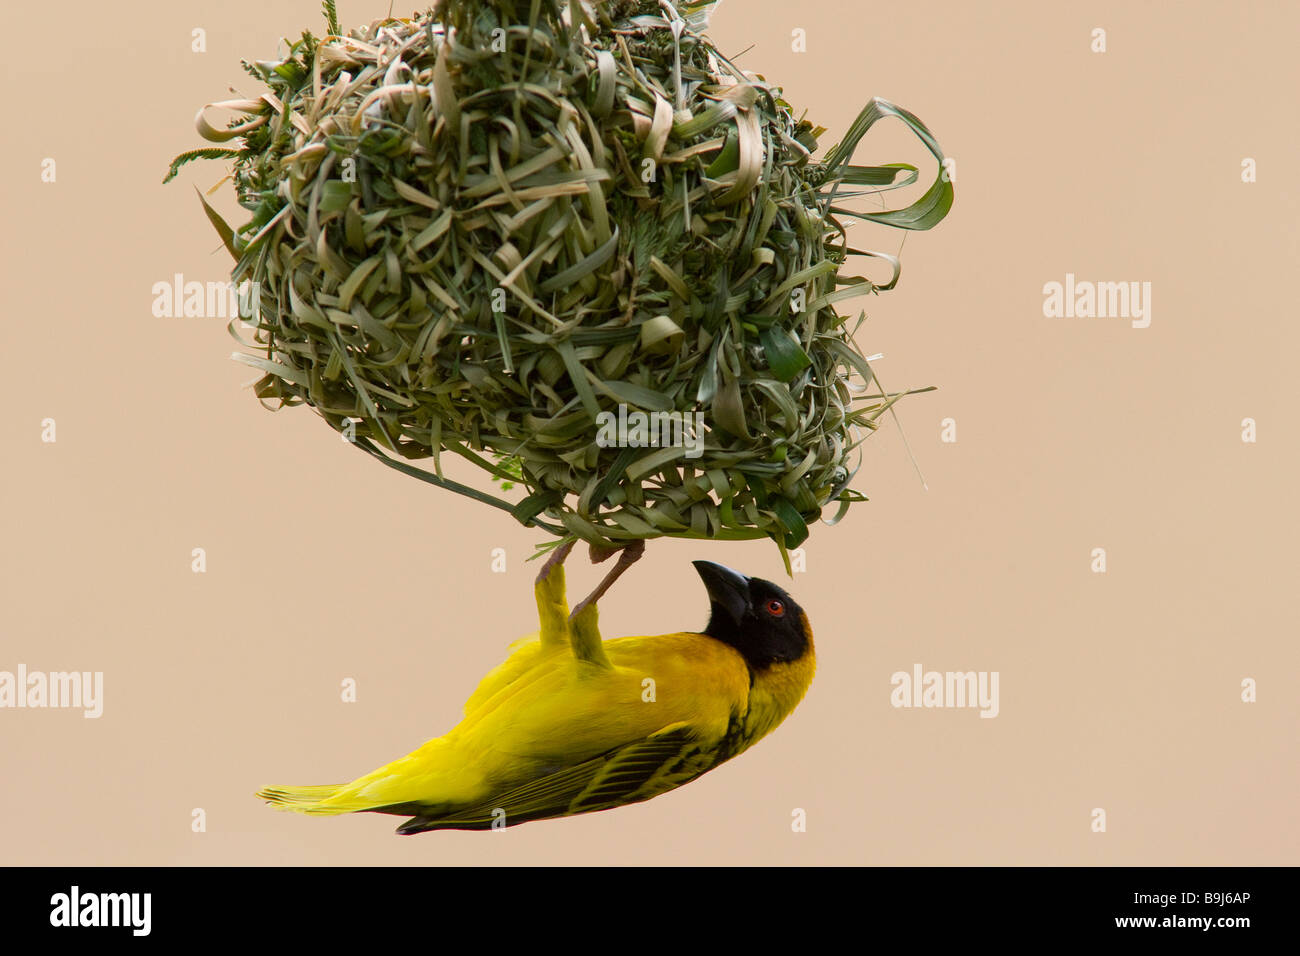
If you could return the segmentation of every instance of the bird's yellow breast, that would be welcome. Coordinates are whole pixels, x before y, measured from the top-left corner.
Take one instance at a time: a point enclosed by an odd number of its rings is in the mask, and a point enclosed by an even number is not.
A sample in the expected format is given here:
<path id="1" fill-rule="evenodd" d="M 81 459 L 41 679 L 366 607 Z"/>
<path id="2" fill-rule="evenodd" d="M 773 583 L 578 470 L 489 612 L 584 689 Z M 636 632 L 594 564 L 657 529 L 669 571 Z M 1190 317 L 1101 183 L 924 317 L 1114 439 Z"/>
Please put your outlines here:
<path id="1" fill-rule="evenodd" d="M 772 664 L 756 674 L 749 695 L 748 708 L 743 725 L 744 747 L 748 746 L 770 733 L 792 712 L 806 694 L 815 673 L 815 653 L 810 640 L 805 654 L 797 660 Z"/>

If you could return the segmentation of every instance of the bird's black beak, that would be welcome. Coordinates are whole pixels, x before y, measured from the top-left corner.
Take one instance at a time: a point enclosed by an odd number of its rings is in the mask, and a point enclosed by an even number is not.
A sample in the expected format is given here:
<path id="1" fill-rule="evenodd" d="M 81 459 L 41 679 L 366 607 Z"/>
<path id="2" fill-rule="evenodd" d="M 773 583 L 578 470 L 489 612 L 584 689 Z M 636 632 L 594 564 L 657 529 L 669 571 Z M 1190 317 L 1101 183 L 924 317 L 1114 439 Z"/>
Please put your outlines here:
<path id="1" fill-rule="evenodd" d="M 749 592 L 749 578 L 722 565 L 707 561 L 697 560 L 693 564 L 704 584 L 713 604 L 725 611 L 735 625 L 739 626 L 751 608 Z"/>

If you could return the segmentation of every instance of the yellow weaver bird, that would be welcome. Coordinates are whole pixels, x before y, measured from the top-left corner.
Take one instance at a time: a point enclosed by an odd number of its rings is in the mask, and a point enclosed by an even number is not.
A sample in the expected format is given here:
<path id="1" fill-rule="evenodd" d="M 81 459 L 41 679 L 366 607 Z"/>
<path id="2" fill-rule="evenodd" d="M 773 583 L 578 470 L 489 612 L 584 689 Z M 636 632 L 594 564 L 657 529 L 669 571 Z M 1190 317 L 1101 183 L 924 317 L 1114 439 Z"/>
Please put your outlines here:
<path id="1" fill-rule="evenodd" d="M 816 669 L 812 633 L 806 615 L 781 587 L 704 560 L 693 562 L 711 599 L 710 619 L 704 631 L 602 640 L 597 625 L 596 600 L 641 552 L 636 546 L 624 550 L 613 573 L 569 614 L 562 563 L 572 543 L 562 546 L 540 572 L 535 585 L 540 631 L 516 643 L 510 656 L 485 677 L 465 704 L 463 720 L 447 734 L 350 783 L 330 786 L 265 788 L 258 795 L 280 809 L 315 815 L 369 812 L 411 816 L 396 832 L 410 834 L 439 829 L 486 829 L 609 809 L 649 799 L 691 781 L 747 749 L 778 726 L 803 698 Z"/>

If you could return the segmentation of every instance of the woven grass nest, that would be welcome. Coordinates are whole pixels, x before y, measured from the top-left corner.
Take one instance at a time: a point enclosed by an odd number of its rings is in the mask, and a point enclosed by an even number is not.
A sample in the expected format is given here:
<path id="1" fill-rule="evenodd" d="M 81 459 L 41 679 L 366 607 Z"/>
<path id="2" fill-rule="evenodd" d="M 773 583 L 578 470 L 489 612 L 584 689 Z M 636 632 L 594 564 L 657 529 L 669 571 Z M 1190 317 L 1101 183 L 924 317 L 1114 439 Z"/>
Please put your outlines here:
<path id="1" fill-rule="evenodd" d="M 198 113 L 199 133 L 226 146 L 189 151 L 173 161 L 168 180 L 191 158 L 226 158 L 249 222 L 233 230 L 205 201 L 204 208 L 236 262 L 231 278 L 258 282 L 260 310 L 244 361 L 266 373 L 254 390 L 271 407 L 307 404 L 364 450 L 414 476 L 509 511 L 522 523 L 607 547 L 659 536 L 733 540 L 772 537 L 784 551 L 801 543 L 815 519 L 837 520 L 862 495 L 850 489 L 860 442 L 901 395 L 881 390 L 836 303 L 897 282 L 895 257 L 851 248 L 842 222 L 848 215 L 904 229 L 928 229 L 947 215 L 953 191 L 945 175 L 906 208 L 853 212 L 843 202 L 917 181 L 916 166 L 850 166 L 859 139 L 882 117 L 906 122 L 941 164 L 940 147 L 917 117 L 878 98 L 869 103 L 839 143 L 814 160 L 820 128 L 796 117 L 780 88 L 728 61 L 702 33 L 710 5 L 628 0 L 445 0 L 435 11 L 343 32 L 327 1 L 328 36 L 301 35 L 282 60 L 243 64 L 269 90 L 252 98 L 210 104 Z M 702 422 L 695 432 L 597 440 L 621 405 L 631 420 Z M 441 457 L 450 452 L 468 459 L 496 479 L 487 492 L 443 477 Z M 886 285 L 839 273 L 852 254 L 883 256 L 895 270 Z M 207 122 L 216 107 L 236 111 L 226 129 Z M 432 457 L 432 470 L 408 462 Z"/>

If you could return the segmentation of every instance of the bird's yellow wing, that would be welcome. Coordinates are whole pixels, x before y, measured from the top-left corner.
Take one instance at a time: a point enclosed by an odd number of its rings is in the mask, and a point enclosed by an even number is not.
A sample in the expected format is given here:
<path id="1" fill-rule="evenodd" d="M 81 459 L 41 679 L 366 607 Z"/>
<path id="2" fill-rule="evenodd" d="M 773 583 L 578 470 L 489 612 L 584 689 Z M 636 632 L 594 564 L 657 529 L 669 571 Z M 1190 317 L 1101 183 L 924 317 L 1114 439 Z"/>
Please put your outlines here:
<path id="1" fill-rule="evenodd" d="M 693 780 L 733 754 L 726 738 L 701 741 L 689 725 L 675 723 L 644 739 L 509 790 L 475 807 L 464 808 L 442 815 L 417 816 L 397 830 L 404 835 L 439 829 L 486 829 L 613 808 L 646 800 Z"/>

